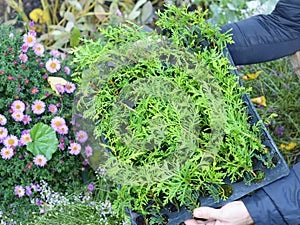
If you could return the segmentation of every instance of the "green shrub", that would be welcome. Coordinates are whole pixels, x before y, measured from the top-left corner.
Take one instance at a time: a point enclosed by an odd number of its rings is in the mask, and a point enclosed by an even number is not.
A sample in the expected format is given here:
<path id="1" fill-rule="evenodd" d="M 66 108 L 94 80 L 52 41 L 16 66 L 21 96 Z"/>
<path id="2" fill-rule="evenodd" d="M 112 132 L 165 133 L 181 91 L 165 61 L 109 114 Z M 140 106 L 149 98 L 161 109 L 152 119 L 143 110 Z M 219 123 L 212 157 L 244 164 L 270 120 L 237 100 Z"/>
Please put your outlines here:
<path id="1" fill-rule="evenodd" d="M 248 184 L 256 178 L 252 166 L 252 159 L 268 153 L 261 143 L 260 136 L 260 124 L 249 127 L 247 111 L 241 98 L 248 90 L 238 85 L 237 78 L 229 71 L 233 69 L 224 51 L 227 43 L 231 41 L 229 34 L 221 34 L 218 27 L 206 22 L 204 13 L 199 10 L 188 13 L 186 7 L 180 8 L 169 6 L 163 13 L 159 12 L 159 19 L 156 25 L 162 30 L 166 30 L 166 36 L 146 32 L 141 28 L 129 23 L 100 29 L 101 37 L 98 41 L 86 40 L 84 45 L 74 50 L 74 62 L 77 66 L 77 79 L 80 84 L 79 100 L 76 110 L 83 113 L 83 118 L 77 118 L 76 123 L 87 124 L 98 140 L 89 143 L 98 152 L 87 159 L 95 167 L 104 167 L 107 171 L 107 177 L 120 186 L 111 190 L 113 206 L 119 218 L 126 217 L 126 208 L 148 215 L 156 215 L 149 222 L 163 224 L 163 218 L 159 217 L 159 210 L 171 202 L 178 207 L 184 206 L 195 207 L 199 196 L 212 195 L 216 201 L 229 197 L 221 187 L 226 177 L 233 182 L 241 179 Z"/>

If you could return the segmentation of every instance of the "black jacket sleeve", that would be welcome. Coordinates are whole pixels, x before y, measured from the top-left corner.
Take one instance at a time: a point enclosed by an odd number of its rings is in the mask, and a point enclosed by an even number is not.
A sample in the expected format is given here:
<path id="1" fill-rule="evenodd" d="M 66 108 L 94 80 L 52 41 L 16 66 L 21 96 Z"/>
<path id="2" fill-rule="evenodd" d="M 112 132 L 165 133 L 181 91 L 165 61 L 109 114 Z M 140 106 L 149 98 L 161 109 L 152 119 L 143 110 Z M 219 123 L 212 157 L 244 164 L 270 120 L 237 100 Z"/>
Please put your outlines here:
<path id="1" fill-rule="evenodd" d="M 245 197 L 242 200 L 248 210 L 256 225 L 300 225 L 300 162 L 292 167 L 289 175 L 274 182 L 257 191 L 253 195 Z"/>
<path id="2" fill-rule="evenodd" d="M 300 0 L 280 0 L 271 14 L 265 15 L 257 15 L 235 23 L 227 24 L 221 27 L 222 28 L 221 32 L 231 31 L 234 44 L 228 45 L 229 51 L 234 61 L 235 65 L 242 65 L 258 63 L 274 60 L 294 53 L 300 49 Z"/>

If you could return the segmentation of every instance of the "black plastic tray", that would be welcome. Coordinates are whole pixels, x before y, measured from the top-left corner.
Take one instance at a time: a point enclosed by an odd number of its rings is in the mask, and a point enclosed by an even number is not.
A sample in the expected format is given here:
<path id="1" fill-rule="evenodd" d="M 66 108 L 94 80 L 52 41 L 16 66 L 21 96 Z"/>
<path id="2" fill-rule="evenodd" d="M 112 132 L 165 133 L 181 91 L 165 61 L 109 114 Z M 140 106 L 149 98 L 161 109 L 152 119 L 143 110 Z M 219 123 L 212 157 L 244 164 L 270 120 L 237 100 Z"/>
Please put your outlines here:
<path id="1" fill-rule="evenodd" d="M 228 180 L 224 180 L 225 184 L 229 184 L 232 190 L 232 194 L 225 200 L 220 200 L 217 203 L 213 197 L 199 197 L 199 199 L 201 206 L 208 206 L 216 208 L 224 205 L 229 202 L 239 199 L 244 196 L 254 191 L 279 179 L 289 174 L 289 168 L 284 159 L 273 140 L 267 129 L 261 129 L 263 144 L 269 149 L 272 162 L 274 166 L 272 168 L 268 168 L 260 161 L 255 162 L 253 167 L 253 171 L 262 171 L 264 174 L 264 178 L 256 182 L 253 182 L 249 185 L 245 184 L 243 181 L 232 183 Z M 192 212 L 188 209 L 186 207 L 182 207 L 179 211 L 174 211 L 167 207 L 160 211 L 161 215 L 168 219 L 167 225 L 177 225 L 182 224 L 186 220 L 192 218 Z M 248 95 L 244 95 L 243 100 L 248 110 L 248 114 L 251 119 L 249 122 L 251 126 L 256 123 L 261 119 L 255 108 Z M 130 216 L 132 225 L 144 225 L 145 223 L 142 216 L 139 214 L 128 210 L 128 215 Z M 229 53 L 227 51 L 226 53 L 232 65 L 234 65 L 233 61 Z M 239 77 L 238 73 L 235 69 L 232 73 Z M 241 80 L 239 80 L 241 86 L 243 85 Z"/>

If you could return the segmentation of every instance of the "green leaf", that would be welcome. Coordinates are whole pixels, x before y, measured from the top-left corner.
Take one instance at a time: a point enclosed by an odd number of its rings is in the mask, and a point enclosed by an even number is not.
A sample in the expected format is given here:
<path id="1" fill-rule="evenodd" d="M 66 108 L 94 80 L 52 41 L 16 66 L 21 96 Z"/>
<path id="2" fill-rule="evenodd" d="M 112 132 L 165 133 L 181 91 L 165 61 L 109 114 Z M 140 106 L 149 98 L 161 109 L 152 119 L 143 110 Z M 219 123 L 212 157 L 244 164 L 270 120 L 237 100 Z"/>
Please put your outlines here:
<path id="1" fill-rule="evenodd" d="M 72 31 L 71 37 L 70 39 L 70 43 L 71 47 L 75 47 L 78 46 L 78 45 L 80 41 L 81 34 L 80 30 L 76 27 L 74 27 Z"/>
<path id="2" fill-rule="evenodd" d="M 35 156 L 39 154 L 41 154 L 45 156 L 48 161 L 52 158 L 52 154 L 56 152 L 58 148 L 57 149 L 58 143 L 58 139 L 57 139 L 55 131 L 49 126 L 45 124 L 41 123 L 37 123 L 30 131 L 30 135 L 32 139 L 32 142 L 27 143 L 27 150 L 31 152 Z"/>

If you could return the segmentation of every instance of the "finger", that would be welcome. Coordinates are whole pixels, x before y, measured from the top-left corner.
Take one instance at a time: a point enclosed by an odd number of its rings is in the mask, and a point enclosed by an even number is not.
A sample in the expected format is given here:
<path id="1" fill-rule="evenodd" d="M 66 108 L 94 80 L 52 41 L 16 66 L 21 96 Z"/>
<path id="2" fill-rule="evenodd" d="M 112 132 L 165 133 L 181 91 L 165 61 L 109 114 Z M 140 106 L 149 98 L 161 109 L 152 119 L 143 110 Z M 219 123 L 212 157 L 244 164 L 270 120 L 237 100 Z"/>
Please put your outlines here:
<path id="1" fill-rule="evenodd" d="M 217 219 L 215 216 L 219 210 L 220 209 L 216 209 L 209 207 L 199 207 L 201 208 L 196 208 L 193 213 L 194 217 L 198 218 L 202 218 L 210 220 L 214 220 Z"/>
<path id="2" fill-rule="evenodd" d="M 189 219 L 189 220 L 184 221 L 185 225 L 199 225 L 199 223 L 197 223 L 197 221 L 193 219 Z"/>

